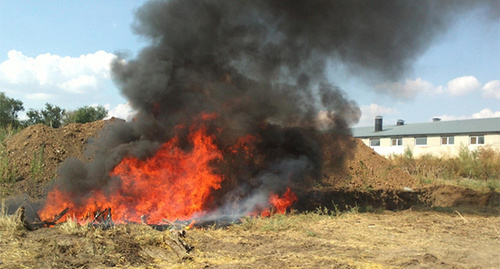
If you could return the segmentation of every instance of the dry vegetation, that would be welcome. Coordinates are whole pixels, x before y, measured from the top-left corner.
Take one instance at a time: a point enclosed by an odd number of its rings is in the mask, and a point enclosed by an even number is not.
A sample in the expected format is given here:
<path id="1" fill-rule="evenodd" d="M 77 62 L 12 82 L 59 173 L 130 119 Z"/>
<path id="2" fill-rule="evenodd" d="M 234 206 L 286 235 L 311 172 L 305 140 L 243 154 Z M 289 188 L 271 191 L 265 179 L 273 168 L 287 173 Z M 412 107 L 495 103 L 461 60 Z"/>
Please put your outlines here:
<path id="1" fill-rule="evenodd" d="M 462 147 L 457 157 L 438 157 L 431 155 L 425 155 L 418 158 L 414 158 L 412 153 L 407 149 L 403 155 L 395 155 L 390 157 L 392 164 L 399 167 L 409 174 L 418 179 L 421 185 L 437 185 L 441 184 L 452 185 L 469 188 L 477 190 L 488 190 L 500 191 L 500 151 L 496 151 L 491 148 L 484 147 L 477 150 L 471 151 L 466 147 Z"/>
<path id="2" fill-rule="evenodd" d="M 359 213 L 356 207 L 344 212 L 319 209 L 315 212 L 274 216 L 269 218 L 247 218 L 240 224 L 220 229 L 210 228 L 188 230 L 186 240 L 195 247 L 187 259 L 180 259 L 165 242 L 169 232 L 156 231 L 146 225 L 120 225 L 107 230 L 89 228 L 70 221 L 48 228 L 28 232 L 10 216 L 0 216 L 0 268 L 100 268 L 107 267 L 130 268 L 416 268 L 495 268 L 498 264 L 498 250 L 500 246 L 500 218 L 496 216 L 455 211 L 445 212 L 410 210 L 400 212 L 382 211 L 367 213 Z"/>

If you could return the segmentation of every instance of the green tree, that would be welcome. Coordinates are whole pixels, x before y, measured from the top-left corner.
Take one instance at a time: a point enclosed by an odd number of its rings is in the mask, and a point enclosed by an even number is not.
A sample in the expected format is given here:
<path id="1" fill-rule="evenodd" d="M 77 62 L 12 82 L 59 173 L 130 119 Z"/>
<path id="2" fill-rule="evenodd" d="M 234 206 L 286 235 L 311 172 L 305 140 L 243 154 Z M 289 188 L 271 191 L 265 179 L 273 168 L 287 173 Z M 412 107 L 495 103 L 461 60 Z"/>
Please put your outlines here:
<path id="1" fill-rule="evenodd" d="M 63 117 L 65 110 L 60 108 L 61 107 L 51 105 L 51 104 L 46 103 L 46 105 L 45 109 L 41 110 L 41 114 L 42 114 L 44 120 L 44 124 L 45 124 L 52 127 L 57 128 L 61 126 Z"/>
<path id="2" fill-rule="evenodd" d="M 64 114 L 64 118 L 63 120 L 64 124 L 73 123 L 84 123 L 91 122 L 104 119 L 108 113 L 107 109 L 101 105 L 96 106 L 87 106 L 81 107 L 74 111 L 69 111 Z"/>
<path id="3" fill-rule="evenodd" d="M 23 122 L 23 125 L 27 126 L 37 124 L 43 123 L 43 119 L 41 113 L 39 113 L 39 111 L 34 109 L 30 109 L 26 114 L 26 116 L 29 118 Z"/>
<path id="4" fill-rule="evenodd" d="M 57 106 L 46 103 L 45 108 L 39 111 L 38 110 L 30 109 L 25 115 L 29 118 L 24 123 L 26 126 L 36 124 L 44 124 L 56 128 L 60 127 L 62 123 L 63 117 L 65 110 Z"/>
<path id="5" fill-rule="evenodd" d="M 10 98 L 6 96 L 4 92 L 0 92 L 0 126 L 5 127 L 9 126 L 16 127 L 20 126 L 20 123 L 18 119 L 18 112 L 24 111 L 24 109 L 22 101 Z"/>

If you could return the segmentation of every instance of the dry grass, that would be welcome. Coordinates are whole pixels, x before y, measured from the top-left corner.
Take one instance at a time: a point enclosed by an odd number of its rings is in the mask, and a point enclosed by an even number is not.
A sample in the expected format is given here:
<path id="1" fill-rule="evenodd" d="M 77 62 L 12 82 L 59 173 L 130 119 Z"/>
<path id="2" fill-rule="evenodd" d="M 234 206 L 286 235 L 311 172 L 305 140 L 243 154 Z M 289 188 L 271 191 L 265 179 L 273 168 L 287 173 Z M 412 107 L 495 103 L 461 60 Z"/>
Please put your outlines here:
<path id="1" fill-rule="evenodd" d="M 19 219 L 16 215 L 11 215 L 7 214 L 7 211 L 3 200 L 0 206 L 0 231 L 4 236 L 9 238 L 15 236 L 21 236 L 26 232 L 22 224 Z"/>
<path id="2" fill-rule="evenodd" d="M 121 225 L 107 230 L 97 229 L 79 224 L 72 220 L 59 224 L 52 228 L 44 228 L 33 231 L 26 231 L 15 215 L 7 215 L 3 208 L 0 217 L 0 268 L 7 268 L 92 268 L 113 267 L 117 266 L 123 268 L 157 268 L 157 257 L 163 257 L 167 260 L 174 260 L 178 259 L 164 244 L 164 233 L 159 232 L 145 225 Z"/>
<path id="3" fill-rule="evenodd" d="M 217 265 L 223 268 L 337 268 L 403 268 L 412 266 L 433 267 L 446 267 L 476 265 L 491 266 L 491 260 L 482 256 L 482 252 L 473 248 L 480 246 L 500 247 L 498 240 L 500 235 L 495 227 L 500 222 L 498 217 L 485 218 L 478 216 L 424 212 L 405 211 L 397 213 L 385 212 L 378 214 L 345 213 L 337 217 L 312 213 L 296 214 L 284 216 L 277 216 L 267 219 L 248 219 L 240 225 L 232 226 L 225 230 L 197 230 L 193 232 L 199 246 L 196 252 L 195 264 Z M 494 250 L 486 250 L 485 255 L 491 258 L 496 255 Z M 456 262 L 466 252 L 468 258 L 461 258 L 460 262 Z M 467 218 L 467 224 L 462 220 Z"/>
<path id="4" fill-rule="evenodd" d="M 244 218 L 240 224 L 221 229 L 211 228 L 189 230 L 185 240 L 195 247 L 188 260 L 182 260 L 164 243 L 169 231 L 159 232 L 146 225 L 120 225 L 108 230 L 96 229 L 80 225 L 72 221 L 30 232 L 23 230 L 13 218 L 4 214 L 0 215 L 0 268 L 104 268 L 108 267 L 127 268 L 333 268 L 398 268 L 415 266 L 428 267 L 468 267 L 473 266 L 486 267 L 494 265 L 494 259 L 500 246 L 500 216 L 467 214 L 459 209 L 450 213 L 409 211 L 399 212 L 359 213 L 356 207 L 346 212 L 332 211 L 321 207 L 314 212 L 275 215 L 269 218 Z"/>
<path id="5" fill-rule="evenodd" d="M 500 152 L 487 147 L 480 148 L 471 152 L 467 147 L 462 147 L 457 157 L 438 157 L 431 155 L 423 155 L 415 159 L 411 153 L 407 151 L 402 155 L 394 155 L 389 157 L 393 165 L 397 166 L 411 175 L 419 179 L 422 185 L 437 184 L 453 185 L 470 188 L 478 190 L 493 190 L 500 191 Z"/>

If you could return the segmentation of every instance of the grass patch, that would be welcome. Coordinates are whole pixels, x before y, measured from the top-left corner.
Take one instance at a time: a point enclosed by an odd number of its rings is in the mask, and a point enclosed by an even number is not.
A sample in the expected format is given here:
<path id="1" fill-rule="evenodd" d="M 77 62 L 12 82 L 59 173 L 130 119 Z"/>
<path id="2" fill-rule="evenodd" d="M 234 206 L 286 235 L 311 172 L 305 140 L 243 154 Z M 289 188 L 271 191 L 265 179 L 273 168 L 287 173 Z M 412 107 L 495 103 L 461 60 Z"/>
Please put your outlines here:
<path id="1" fill-rule="evenodd" d="M 389 158 L 393 165 L 399 166 L 400 168 L 418 179 L 422 185 L 441 184 L 460 186 L 478 190 L 493 190 L 500 191 L 500 152 L 487 147 L 483 147 L 476 150 L 469 150 L 466 146 L 462 146 L 457 157 L 438 157 L 428 154 L 417 157 L 419 158 L 414 157 L 412 153 L 405 150 L 405 153 L 401 155 L 392 155 Z"/>
<path id="2" fill-rule="evenodd" d="M 41 149 L 40 147 L 40 152 L 34 151 L 33 158 L 31 163 L 30 172 L 32 177 L 35 181 L 39 180 L 42 173 L 44 157 L 44 153 L 45 145 L 42 145 Z"/>
<path id="3" fill-rule="evenodd" d="M 4 145 L 0 145 L 0 183 L 11 183 L 15 182 L 17 175 L 17 169 L 14 165 L 10 165 L 10 160 L 8 152 L 6 150 Z"/>
<path id="4" fill-rule="evenodd" d="M 10 214 L 12 215 L 7 214 L 7 209 L 3 200 L 0 206 L 0 236 L 8 240 L 14 237 L 22 236 L 26 231 L 22 224 L 18 215 L 16 214 Z"/>
<path id="5" fill-rule="evenodd" d="M 0 193 L 4 196 L 10 192 L 10 185 L 16 181 L 17 177 L 17 167 L 10 165 L 10 161 L 9 154 L 5 148 L 5 140 L 16 134 L 21 131 L 21 128 L 15 128 L 11 126 L 8 126 L 4 128 L 0 128 Z"/>
<path id="6" fill-rule="evenodd" d="M 20 132 L 23 129 L 21 128 L 15 128 L 10 125 L 4 128 L 0 128 L 0 144 L 3 144 L 5 140 Z"/>

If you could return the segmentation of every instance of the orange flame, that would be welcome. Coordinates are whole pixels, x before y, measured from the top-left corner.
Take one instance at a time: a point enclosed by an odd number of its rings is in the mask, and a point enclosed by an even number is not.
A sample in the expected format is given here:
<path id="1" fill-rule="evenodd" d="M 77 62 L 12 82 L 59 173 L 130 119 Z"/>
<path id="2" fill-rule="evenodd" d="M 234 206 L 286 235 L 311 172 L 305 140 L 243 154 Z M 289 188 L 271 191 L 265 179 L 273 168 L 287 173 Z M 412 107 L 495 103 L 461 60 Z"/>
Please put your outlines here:
<path id="1" fill-rule="evenodd" d="M 224 176 L 216 173 L 213 168 L 213 163 L 224 162 L 223 153 L 216 144 L 214 136 L 207 134 L 207 128 L 202 124 L 193 124 L 190 128 L 188 139 L 192 146 L 191 151 L 184 151 L 179 147 L 180 139 L 176 137 L 164 143 L 155 155 L 145 160 L 129 157 L 124 158 L 111 172 L 110 176 L 114 182 L 106 192 L 95 190 L 89 193 L 77 203 L 72 200 L 73 195 L 60 189 L 54 189 L 48 195 L 44 208 L 38 213 L 42 219 L 50 219 L 66 207 L 71 208 L 66 216 L 76 216 L 79 222 L 92 221 L 96 212 L 111 207 L 113 220 L 118 223 L 127 221 L 136 222 L 141 222 L 141 216 L 147 216 L 148 223 L 161 223 L 163 219 L 172 220 L 186 220 L 201 216 L 210 209 L 213 200 L 212 191 L 221 188 L 221 183 L 225 180 Z M 286 210 L 297 198 L 289 189 L 282 197 L 274 194 L 270 195 L 269 201 L 274 207 L 277 213 L 283 214 Z M 228 148 L 228 153 L 244 152 L 248 158 L 251 154 L 256 138 L 249 135 L 240 138 L 233 146 Z M 217 114 L 202 114 L 200 120 L 204 121 L 215 119 Z"/>
<path id="2" fill-rule="evenodd" d="M 260 214 L 262 217 L 268 217 L 272 215 L 273 213 L 278 214 L 285 214 L 287 209 L 295 202 L 298 200 L 296 195 L 288 188 L 287 189 L 287 190 L 283 195 L 281 198 L 278 194 L 271 193 L 270 196 L 269 201 L 270 203 L 273 207 L 273 211 L 272 211 L 268 209 L 263 210 Z"/>

